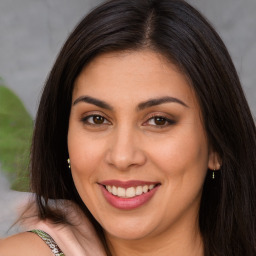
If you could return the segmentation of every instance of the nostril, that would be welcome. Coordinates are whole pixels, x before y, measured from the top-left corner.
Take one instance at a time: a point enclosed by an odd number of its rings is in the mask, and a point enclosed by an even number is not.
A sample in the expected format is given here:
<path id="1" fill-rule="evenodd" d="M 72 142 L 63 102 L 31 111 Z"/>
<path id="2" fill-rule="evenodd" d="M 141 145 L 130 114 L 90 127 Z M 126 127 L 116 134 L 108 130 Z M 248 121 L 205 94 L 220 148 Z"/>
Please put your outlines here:
<path id="1" fill-rule="evenodd" d="M 126 148 L 116 147 L 106 153 L 106 162 L 110 165 L 115 166 L 117 169 L 124 170 L 128 169 L 132 167 L 139 166 L 143 165 L 146 161 L 146 156 L 143 151 L 136 148 L 130 147 L 132 148 Z"/>

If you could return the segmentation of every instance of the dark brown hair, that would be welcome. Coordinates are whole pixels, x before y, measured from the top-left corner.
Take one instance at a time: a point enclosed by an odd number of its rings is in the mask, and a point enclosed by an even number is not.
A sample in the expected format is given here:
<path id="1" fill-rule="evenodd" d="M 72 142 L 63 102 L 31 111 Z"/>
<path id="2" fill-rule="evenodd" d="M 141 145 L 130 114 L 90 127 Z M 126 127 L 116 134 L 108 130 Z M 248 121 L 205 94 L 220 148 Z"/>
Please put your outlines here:
<path id="1" fill-rule="evenodd" d="M 225 45 L 212 27 L 200 13 L 184 1 L 180 0 L 112 0 L 101 5 L 83 19 L 66 41 L 47 80 L 41 99 L 36 120 L 32 147 L 31 166 L 31 188 L 36 195 L 40 218 L 50 218 L 54 220 L 63 221 L 61 215 L 49 207 L 48 199 L 68 199 L 78 204 L 94 225 L 104 244 L 104 235 L 100 226 L 90 213 L 79 196 L 74 184 L 66 162 L 68 157 L 67 136 L 73 86 L 75 80 L 81 71 L 93 58 L 101 53 L 115 51 L 149 49 L 160 53 L 177 65 L 188 78 L 198 98 L 201 108 L 204 124 L 210 144 L 218 153 L 222 161 L 222 166 L 215 179 L 210 179 L 210 171 L 205 180 L 199 215 L 200 230 L 204 241 L 205 256 L 256 256 L 256 134 L 255 125 L 233 64 Z"/>

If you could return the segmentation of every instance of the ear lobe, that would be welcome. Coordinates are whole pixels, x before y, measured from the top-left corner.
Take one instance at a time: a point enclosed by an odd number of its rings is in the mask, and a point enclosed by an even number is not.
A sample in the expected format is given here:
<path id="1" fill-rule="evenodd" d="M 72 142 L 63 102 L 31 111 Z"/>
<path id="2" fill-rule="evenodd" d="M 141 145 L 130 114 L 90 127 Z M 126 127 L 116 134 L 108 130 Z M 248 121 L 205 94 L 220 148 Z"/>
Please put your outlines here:
<path id="1" fill-rule="evenodd" d="M 222 164 L 221 158 L 220 157 L 218 153 L 212 150 L 210 150 L 208 162 L 208 169 L 213 170 L 219 170 Z"/>

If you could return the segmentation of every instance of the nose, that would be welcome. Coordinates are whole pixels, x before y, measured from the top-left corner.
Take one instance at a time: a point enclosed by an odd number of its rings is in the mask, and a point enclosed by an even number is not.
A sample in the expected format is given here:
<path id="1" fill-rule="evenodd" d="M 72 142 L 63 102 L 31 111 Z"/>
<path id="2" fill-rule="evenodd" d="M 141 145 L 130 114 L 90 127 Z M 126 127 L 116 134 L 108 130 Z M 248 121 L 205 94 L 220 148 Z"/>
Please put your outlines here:
<path id="1" fill-rule="evenodd" d="M 119 170 L 127 170 L 131 167 L 137 167 L 141 166 L 145 164 L 147 158 L 140 139 L 140 135 L 130 129 L 120 129 L 113 134 L 112 135 L 111 139 L 106 155 L 106 161 L 108 164 L 113 166 Z"/>

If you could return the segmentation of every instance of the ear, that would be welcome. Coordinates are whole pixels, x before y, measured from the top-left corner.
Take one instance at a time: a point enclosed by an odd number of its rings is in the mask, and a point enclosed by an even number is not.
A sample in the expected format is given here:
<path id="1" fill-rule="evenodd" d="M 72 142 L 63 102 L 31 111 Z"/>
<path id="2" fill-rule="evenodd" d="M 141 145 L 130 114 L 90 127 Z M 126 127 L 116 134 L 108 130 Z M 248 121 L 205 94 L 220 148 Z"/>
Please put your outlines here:
<path id="1" fill-rule="evenodd" d="M 222 162 L 220 157 L 218 153 L 212 149 L 211 148 L 209 152 L 208 165 L 208 169 L 213 170 L 219 170 L 222 164 Z"/>

